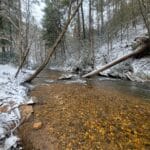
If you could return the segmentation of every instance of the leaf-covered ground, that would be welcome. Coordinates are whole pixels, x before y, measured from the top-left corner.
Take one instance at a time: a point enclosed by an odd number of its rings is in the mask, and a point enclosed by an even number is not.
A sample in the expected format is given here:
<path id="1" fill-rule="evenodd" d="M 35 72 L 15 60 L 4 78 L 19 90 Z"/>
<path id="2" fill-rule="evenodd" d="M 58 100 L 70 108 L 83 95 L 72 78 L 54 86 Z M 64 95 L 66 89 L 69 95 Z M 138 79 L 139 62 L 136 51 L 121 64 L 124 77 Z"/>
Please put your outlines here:
<path id="1" fill-rule="evenodd" d="M 39 102 L 34 107 L 34 115 L 33 119 L 26 123 L 22 125 L 21 130 L 21 136 L 26 150 L 83 150 L 97 150 L 128 150 L 137 149 L 142 150 L 146 150 L 150 149 L 150 103 L 131 96 L 124 95 L 119 93 L 114 90 L 110 90 L 98 88 L 89 85 L 71 84 L 54 83 L 54 84 L 38 86 L 34 91 L 30 94 L 37 97 Z M 42 128 L 37 130 L 32 129 L 33 123 L 37 121 L 42 121 Z"/>

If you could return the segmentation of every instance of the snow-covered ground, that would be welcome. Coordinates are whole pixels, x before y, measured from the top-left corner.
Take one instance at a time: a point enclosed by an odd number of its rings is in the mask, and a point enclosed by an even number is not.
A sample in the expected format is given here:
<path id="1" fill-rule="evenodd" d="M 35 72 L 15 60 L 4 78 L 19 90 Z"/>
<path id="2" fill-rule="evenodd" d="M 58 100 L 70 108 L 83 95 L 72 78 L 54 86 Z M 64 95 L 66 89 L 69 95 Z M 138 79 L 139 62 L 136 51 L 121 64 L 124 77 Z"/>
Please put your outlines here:
<path id="1" fill-rule="evenodd" d="M 29 99 L 27 96 L 27 93 L 28 89 L 20 84 L 28 75 L 32 73 L 31 71 L 26 70 L 22 70 L 16 80 L 15 77 L 14 77 L 17 70 L 18 69 L 11 65 L 0 65 L 0 150 L 8 150 L 13 146 L 14 148 L 16 143 L 19 139 L 14 134 L 15 129 L 19 126 L 21 118 L 20 112 L 18 107 L 22 104 L 28 103 Z"/>
<path id="2" fill-rule="evenodd" d="M 95 47 L 94 51 L 95 55 L 95 63 L 93 67 L 98 68 L 129 53 L 133 51 L 132 48 L 133 43 L 135 38 L 137 37 L 144 36 L 147 32 L 147 31 L 142 21 L 142 20 L 139 19 L 138 23 L 136 26 L 136 28 L 131 25 L 133 24 L 130 24 L 128 30 L 124 29 L 121 39 L 121 34 L 120 32 L 113 38 L 112 43 L 109 43 L 109 47 L 107 42 L 99 43 L 99 39 L 94 41 L 95 43 L 94 47 Z M 89 48 L 84 45 L 83 47 L 79 46 L 79 43 L 75 40 L 71 41 L 71 37 L 68 41 L 68 49 L 66 50 L 65 57 L 63 56 L 61 52 L 57 51 L 57 56 L 56 58 L 54 57 L 51 59 L 50 68 L 61 70 L 65 70 L 70 71 L 74 70 L 78 68 L 82 70 L 90 71 L 91 70 L 90 65 L 88 66 L 88 58 L 89 51 L 85 50 Z M 101 73 L 103 74 L 103 75 L 129 79 L 133 81 L 137 81 L 141 82 L 150 80 L 150 60 L 149 56 L 146 56 L 140 59 L 130 59 L 115 66 Z M 80 49 L 80 55 L 79 52 L 79 47 Z"/>
<path id="3" fill-rule="evenodd" d="M 95 51 L 96 55 L 95 62 L 95 67 L 98 68 L 104 65 L 105 64 L 117 59 L 133 51 L 132 48 L 133 43 L 135 38 L 145 36 L 145 34 L 147 31 L 143 24 L 140 22 L 136 27 L 136 29 L 135 29 L 131 26 L 129 27 L 128 32 L 126 30 L 123 34 L 122 41 L 120 41 L 120 37 L 114 38 L 112 44 L 112 48 L 108 48 L 108 44 L 104 44 Z M 104 75 L 109 74 L 115 77 L 126 78 L 128 75 L 129 76 L 135 81 L 149 81 L 150 79 L 150 61 L 149 56 L 138 59 L 130 59 L 115 66 L 102 73 L 106 74 Z"/>

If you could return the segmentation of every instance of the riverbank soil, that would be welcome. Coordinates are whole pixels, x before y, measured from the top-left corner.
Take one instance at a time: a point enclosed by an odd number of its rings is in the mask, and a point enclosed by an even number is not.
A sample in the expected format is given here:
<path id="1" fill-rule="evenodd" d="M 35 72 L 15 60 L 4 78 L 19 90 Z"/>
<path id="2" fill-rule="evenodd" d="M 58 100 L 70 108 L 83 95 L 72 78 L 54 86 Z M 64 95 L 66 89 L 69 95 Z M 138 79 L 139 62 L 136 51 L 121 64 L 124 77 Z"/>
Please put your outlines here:
<path id="1" fill-rule="evenodd" d="M 31 96 L 34 96 L 38 98 L 38 103 L 34 107 L 34 115 L 33 119 L 23 124 L 20 128 L 20 136 L 23 142 L 25 150 L 81 150 L 79 149 L 92 150 L 100 149 L 107 150 L 126 150 L 137 149 L 142 150 L 146 150 L 150 149 L 150 104 L 148 101 L 144 101 L 134 97 L 121 94 L 114 90 L 108 90 L 95 87 L 88 85 L 74 84 L 52 83 L 54 84 L 43 85 L 39 85 L 31 92 Z M 34 129 L 32 125 L 37 122 L 43 123 L 42 124 L 39 129 Z"/>

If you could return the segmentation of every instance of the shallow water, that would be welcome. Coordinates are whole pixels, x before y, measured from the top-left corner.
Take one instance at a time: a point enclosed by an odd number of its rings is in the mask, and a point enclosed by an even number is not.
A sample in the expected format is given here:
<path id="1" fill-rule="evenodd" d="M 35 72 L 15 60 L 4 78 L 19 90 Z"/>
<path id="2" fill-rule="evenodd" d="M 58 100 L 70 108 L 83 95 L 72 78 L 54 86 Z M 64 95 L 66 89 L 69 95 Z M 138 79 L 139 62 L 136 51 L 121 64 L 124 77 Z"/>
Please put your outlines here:
<path id="1" fill-rule="evenodd" d="M 104 86 L 106 88 L 112 88 L 122 93 L 129 95 L 136 96 L 145 100 L 150 100 L 150 83 L 147 82 L 143 83 L 139 83 L 130 81 L 120 80 L 104 79 L 102 81 L 102 78 L 99 78 L 99 82 L 98 79 L 94 80 L 91 79 L 91 81 L 95 83 L 96 81 L 96 85 L 99 86 Z"/>
<path id="2" fill-rule="evenodd" d="M 31 93 L 31 96 L 37 97 L 38 104 L 34 106 L 34 115 L 32 120 L 22 125 L 21 130 L 21 138 L 24 144 L 25 150 L 45 150 L 54 149 L 58 150 L 69 149 L 105 149 L 109 150 L 132 149 L 149 149 L 150 146 L 149 141 L 149 129 L 150 121 L 149 123 L 150 108 L 149 101 L 144 100 L 150 100 L 150 85 L 147 83 L 138 83 L 107 78 L 94 77 L 89 79 L 83 79 L 76 75 L 73 75 L 73 79 L 58 80 L 62 74 L 68 74 L 70 73 L 47 70 L 38 75 L 40 76 L 34 80 L 35 88 Z M 42 122 L 42 127 L 38 130 L 34 130 L 32 126 L 35 121 L 38 121 Z"/>
<path id="3" fill-rule="evenodd" d="M 97 88 L 102 88 L 106 89 L 115 90 L 122 93 L 133 96 L 136 96 L 144 100 L 146 100 L 150 101 L 150 82 L 146 82 L 140 83 L 124 80 L 110 78 L 100 77 L 96 77 L 88 79 L 85 79 L 81 78 L 77 75 L 78 76 L 74 79 L 66 80 L 58 80 L 59 77 L 63 74 L 68 74 L 70 73 L 59 71 L 51 70 L 47 70 L 45 71 L 39 75 L 39 76 L 35 81 L 34 83 L 39 85 L 40 84 L 49 84 L 58 83 L 71 84 L 76 83 L 89 85 L 99 87 Z"/>

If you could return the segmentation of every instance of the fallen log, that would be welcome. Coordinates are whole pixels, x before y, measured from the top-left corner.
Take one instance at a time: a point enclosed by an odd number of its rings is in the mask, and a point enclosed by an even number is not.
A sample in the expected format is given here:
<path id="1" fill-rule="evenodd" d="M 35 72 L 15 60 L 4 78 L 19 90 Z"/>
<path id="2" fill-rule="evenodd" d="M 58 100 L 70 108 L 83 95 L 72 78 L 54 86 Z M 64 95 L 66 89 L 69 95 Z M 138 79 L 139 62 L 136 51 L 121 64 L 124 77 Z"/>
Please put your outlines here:
<path id="1" fill-rule="evenodd" d="M 148 43 L 146 42 L 144 43 L 142 43 L 137 49 L 130 53 L 126 55 L 111 62 L 103 66 L 102 67 L 95 70 L 82 76 L 84 78 L 85 78 L 98 74 L 98 73 L 108 69 L 115 65 L 124 61 L 130 58 L 135 56 L 135 57 L 140 54 L 144 52 L 148 49 L 149 49 L 149 45 L 150 45 L 148 41 Z"/>

